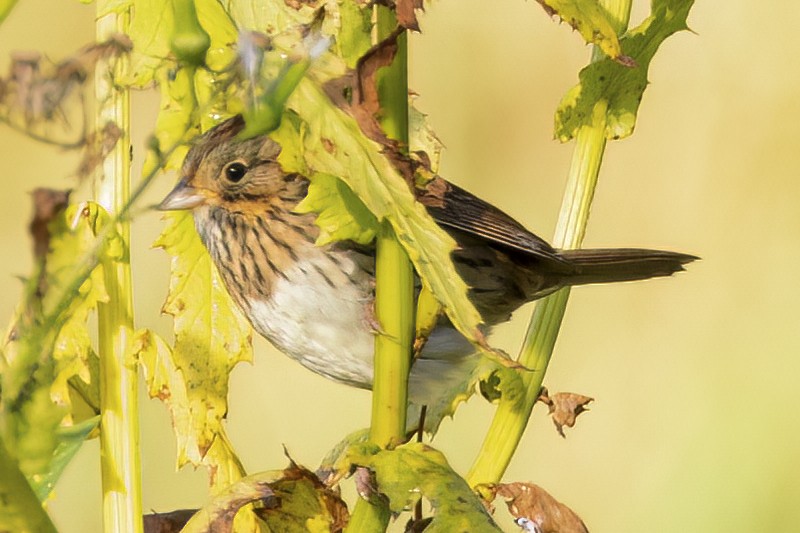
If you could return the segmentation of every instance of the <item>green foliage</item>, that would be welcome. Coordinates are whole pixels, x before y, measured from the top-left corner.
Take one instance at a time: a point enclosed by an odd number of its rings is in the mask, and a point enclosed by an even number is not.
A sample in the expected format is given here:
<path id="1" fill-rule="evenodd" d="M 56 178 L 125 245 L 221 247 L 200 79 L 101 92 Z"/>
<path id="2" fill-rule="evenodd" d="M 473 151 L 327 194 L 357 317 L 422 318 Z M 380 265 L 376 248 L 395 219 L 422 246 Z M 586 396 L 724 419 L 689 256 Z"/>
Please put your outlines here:
<path id="1" fill-rule="evenodd" d="M 88 363 L 93 352 L 86 324 L 90 312 L 107 297 L 99 262 L 119 257 L 121 250 L 118 239 L 113 232 L 109 233 L 109 217 L 97 204 L 89 203 L 79 206 L 72 206 L 57 214 L 49 226 L 49 251 L 27 283 L 24 299 L 12 323 L 3 351 L 2 396 L 0 403 L 2 433 L 10 452 L 18 459 L 22 471 L 39 485 L 43 476 L 52 477 L 54 455 L 61 442 L 72 441 L 69 435 L 58 432 L 62 421 L 69 422 L 70 400 L 67 382 L 76 375 L 85 382 L 92 381 Z"/>
<path id="2" fill-rule="evenodd" d="M 143 361 L 156 363 L 149 369 L 152 376 L 170 376 L 160 386 L 175 383 L 185 387 L 186 399 L 172 398 L 178 402 L 172 406 L 176 432 L 179 438 L 178 457 L 179 466 L 189 462 L 199 464 L 204 461 L 215 442 L 223 432 L 222 423 L 227 411 L 228 374 L 239 361 L 252 361 L 251 334 L 250 326 L 230 299 L 216 269 L 196 233 L 191 214 L 167 214 L 169 224 L 155 244 L 172 256 L 172 275 L 169 294 L 162 311 L 174 317 L 175 342 L 169 358 L 162 350 L 161 358 L 151 353 Z M 145 347 L 152 350 L 153 342 L 146 342 Z"/>
<path id="3" fill-rule="evenodd" d="M 617 34 L 605 8 L 596 0 L 538 0 L 549 14 L 555 15 L 578 31 L 587 43 L 596 45 L 610 58 L 622 64 L 630 64 L 629 58 L 623 54 Z"/>
<path id="4" fill-rule="evenodd" d="M 625 34 L 621 39 L 622 53 L 634 59 L 636 66 L 629 68 L 607 58 L 594 62 L 580 72 L 580 83 L 571 89 L 563 98 L 556 113 L 555 134 L 563 143 L 572 139 L 580 127 L 591 124 L 594 110 L 599 101 L 607 104 L 607 115 L 606 137 L 610 139 L 619 139 L 629 136 L 633 131 L 640 102 L 648 82 L 647 73 L 650 62 L 658 48 L 665 39 L 674 33 L 688 28 L 686 19 L 695 0 L 652 0 L 651 15 L 638 26 Z"/>
<path id="5" fill-rule="evenodd" d="M 429 501 L 433 508 L 433 520 L 424 531 L 435 532 L 468 531 L 473 532 L 494 532 L 501 531 L 494 522 L 481 501 L 461 476 L 452 469 L 442 453 L 427 445 L 420 443 L 408 443 L 389 451 L 366 446 L 352 452 L 351 459 L 354 464 L 364 466 L 375 472 L 378 488 L 389 500 L 390 509 L 395 513 L 409 510 L 423 497 Z"/>
<path id="6" fill-rule="evenodd" d="M 306 198 L 297 206 L 296 211 L 300 213 L 309 213 L 313 212 L 318 214 L 315 223 L 321 230 L 315 244 L 322 246 L 334 241 L 349 240 L 362 244 L 370 244 L 374 239 L 376 234 L 377 222 L 374 216 L 345 184 L 337 177 L 326 174 L 317 174 L 312 178 Z"/>

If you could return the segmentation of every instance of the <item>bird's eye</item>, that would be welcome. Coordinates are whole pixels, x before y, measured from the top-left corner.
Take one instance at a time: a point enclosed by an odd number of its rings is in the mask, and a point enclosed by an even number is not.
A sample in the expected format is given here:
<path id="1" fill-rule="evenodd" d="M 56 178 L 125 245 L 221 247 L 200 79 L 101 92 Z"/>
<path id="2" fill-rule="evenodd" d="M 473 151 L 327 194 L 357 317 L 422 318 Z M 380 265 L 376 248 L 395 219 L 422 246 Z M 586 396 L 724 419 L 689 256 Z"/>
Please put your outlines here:
<path id="1" fill-rule="evenodd" d="M 236 183 L 240 181 L 245 175 L 247 171 L 246 165 L 240 162 L 233 162 L 226 167 L 224 171 L 226 178 L 231 182 Z"/>

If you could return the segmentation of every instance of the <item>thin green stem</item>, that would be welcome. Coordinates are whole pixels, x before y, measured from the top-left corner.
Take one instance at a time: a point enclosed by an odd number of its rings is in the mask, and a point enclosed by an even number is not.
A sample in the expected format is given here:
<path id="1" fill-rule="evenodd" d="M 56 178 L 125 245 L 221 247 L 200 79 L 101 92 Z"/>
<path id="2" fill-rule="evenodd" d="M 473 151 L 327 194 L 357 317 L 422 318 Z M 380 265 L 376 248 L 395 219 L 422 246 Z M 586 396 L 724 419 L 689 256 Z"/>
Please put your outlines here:
<path id="1" fill-rule="evenodd" d="M 0 441 L 0 531 L 12 531 L 20 533 L 56 533 L 56 529 L 24 475 L 19 468 L 17 461 L 12 458 L 1 438 Z"/>
<path id="2" fill-rule="evenodd" d="M 123 257 L 119 261 L 102 260 L 104 279 L 110 301 L 98 305 L 98 352 L 100 359 L 101 432 L 100 437 L 104 527 L 106 531 L 126 531 L 134 533 L 142 531 L 138 413 L 138 376 L 136 366 L 126 361 L 129 340 L 133 331 L 133 312 L 131 274 L 129 260 L 130 224 L 127 217 L 118 219 L 115 227 L 125 246 Z M 126 211 L 131 201 L 129 148 L 130 114 L 129 94 L 127 90 L 114 88 L 108 77 L 99 72 L 96 81 L 96 93 L 98 102 L 97 123 L 98 129 L 108 122 L 115 122 L 124 133 L 112 152 L 103 163 L 103 172 L 96 194 L 99 203 L 110 213 L 118 215 Z M 97 35 L 100 40 L 112 32 L 127 32 L 129 14 L 124 14 L 101 17 L 97 23 Z"/>
<path id="3" fill-rule="evenodd" d="M 483 483 L 496 483 L 500 481 L 524 433 L 534 405 L 539 395 L 546 370 L 550 360 L 564 314 L 569 295 L 569 287 L 560 290 L 538 303 L 532 317 L 518 361 L 531 370 L 522 374 L 526 393 L 518 400 L 501 400 L 476 460 L 466 477 L 471 486 Z M 583 240 L 606 143 L 607 102 L 601 101 L 594 107 L 591 124 L 581 127 L 576 136 L 576 144 L 553 242 L 555 247 L 564 249 L 579 248 Z M 627 26 L 632 0 L 600 0 L 617 27 L 618 33 L 622 33 Z M 591 61 L 599 59 L 602 55 L 595 48 Z"/>
<path id="4" fill-rule="evenodd" d="M 376 337 L 370 440 L 383 447 L 390 447 L 404 440 L 406 431 L 408 373 L 410 369 L 412 344 L 414 335 L 413 268 L 405 251 L 397 240 L 388 222 L 384 222 L 376 240 L 376 290 L 375 313 L 381 330 Z M 407 45 L 405 32 L 398 37 L 398 49 L 392 65 L 379 72 L 378 90 L 382 113 L 379 119 L 386 135 L 406 145 L 408 141 Z M 376 504 L 360 499 L 357 503 L 347 531 L 382 531 L 386 529 L 390 514 L 386 503 Z M 379 5 L 377 11 L 377 40 L 385 38 L 395 30 L 397 23 L 394 11 Z"/>

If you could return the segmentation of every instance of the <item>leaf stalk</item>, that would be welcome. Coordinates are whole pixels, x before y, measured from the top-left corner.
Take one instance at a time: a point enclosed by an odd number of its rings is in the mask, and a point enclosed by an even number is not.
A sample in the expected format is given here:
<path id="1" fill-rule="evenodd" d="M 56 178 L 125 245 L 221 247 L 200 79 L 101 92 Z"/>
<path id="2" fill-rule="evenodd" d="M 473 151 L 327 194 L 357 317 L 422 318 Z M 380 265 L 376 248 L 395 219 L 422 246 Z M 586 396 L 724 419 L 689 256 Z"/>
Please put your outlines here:
<path id="1" fill-rule="evenodd" d="M 531 370 L 522 376 L 526 394 L 515 400 L 502 398 L 477 457 L 466 477 L 471 487 L 481 484 L 499 482 L 506 470 L 527 426 L 533 407 L 539 396 L 545 373 L 551 357 L 569 297 L 570 289 L 564 288 L 537 303 L 518 359 L 521 364 Z M 579 129 L 553 243 L 556 248 L 567 249 L 579 248 L 583 240 L 606 144 L 607 102 L 602 99 L 594 106 L 591 123 Z M 600 0 L 620 35 L 625 31 L 630 14 L 631 0 Z M 604 56 L 595 46 L 591 61 L 597 61 Z"/>
<path id="2" fill-rule="evenodd" d="M 388 221 L 384 221 L 376 240 L 376 287 L 375 314 L 381 329 L 375 340 L 375 355 L 370 440 L 384 448 L 391 447 L 405 440 L 407 408 L 407 390 L 414 334 L 413 267 L 407 254 L 397 239 Z M 408 141 L 407 37 L 404 31 L 397 39 L 397 51 L 393 63 L 379 72 L 378 91 L 382 114 L 378 119 L 386 134 L 407 147 Z M 386 529 L 390 515 L 387 503 L 372 503 L 359 498 L 347 529 L 351 531 L 382 531 Z M 377 37 L 380 42 L 398 27 L 395 13 L 387 7 L 377 6 Z"/>

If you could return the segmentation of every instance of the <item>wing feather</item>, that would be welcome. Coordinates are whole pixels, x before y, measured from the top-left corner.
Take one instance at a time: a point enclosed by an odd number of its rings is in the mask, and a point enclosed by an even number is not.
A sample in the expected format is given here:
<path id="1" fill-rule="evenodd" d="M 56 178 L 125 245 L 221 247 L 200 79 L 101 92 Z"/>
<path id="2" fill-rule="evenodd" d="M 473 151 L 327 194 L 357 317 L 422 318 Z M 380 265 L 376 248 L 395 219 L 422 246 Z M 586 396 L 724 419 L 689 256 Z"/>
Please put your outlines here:
<path id="1" fill-rule="evenodd" d="M 429 183 L 425 190 L 420 192 L 418 200 L 427 208 L 430 215 L 442 226 L 460 231 L 484 240 L 489 244 L 513 250 L 537 258 L 560 263 L 567 263 L 556 250 L 544 240 L 531 232 L 510 216 L 494 206 L 461 188 L 441 178 L 437 177 Z"/>

